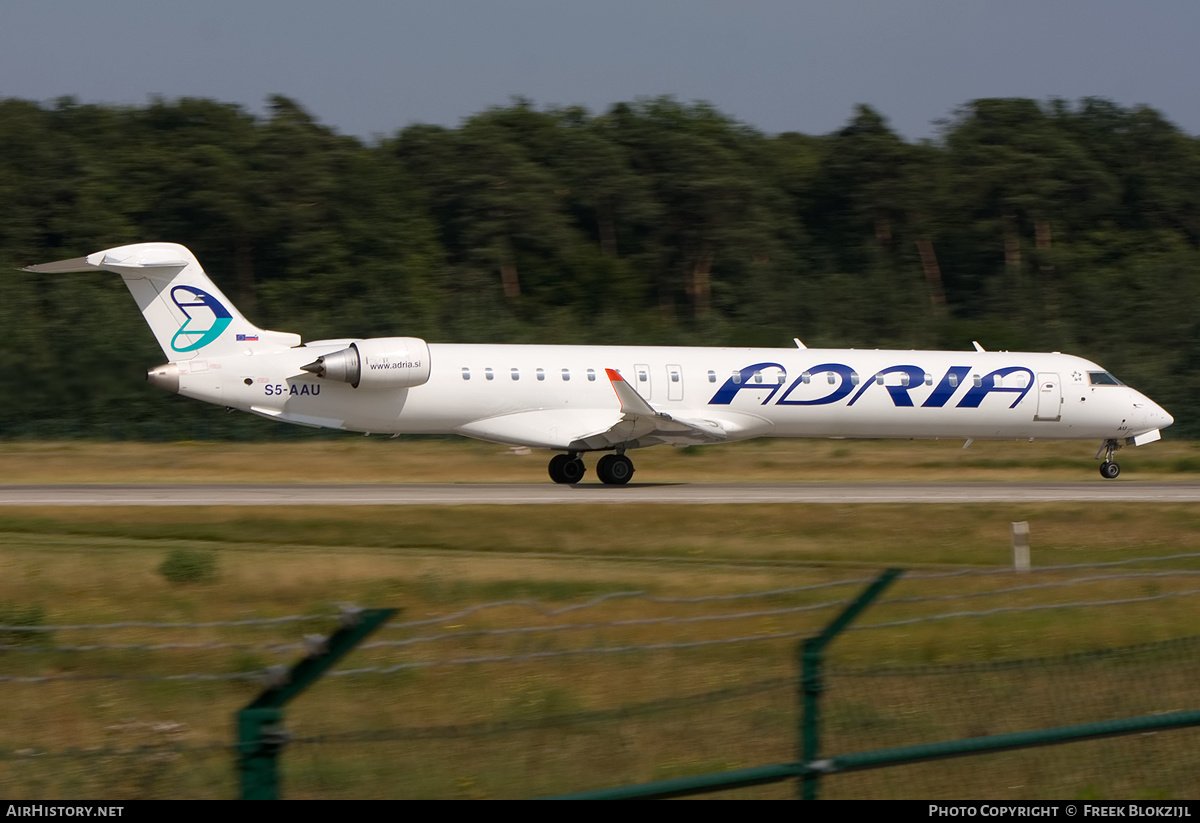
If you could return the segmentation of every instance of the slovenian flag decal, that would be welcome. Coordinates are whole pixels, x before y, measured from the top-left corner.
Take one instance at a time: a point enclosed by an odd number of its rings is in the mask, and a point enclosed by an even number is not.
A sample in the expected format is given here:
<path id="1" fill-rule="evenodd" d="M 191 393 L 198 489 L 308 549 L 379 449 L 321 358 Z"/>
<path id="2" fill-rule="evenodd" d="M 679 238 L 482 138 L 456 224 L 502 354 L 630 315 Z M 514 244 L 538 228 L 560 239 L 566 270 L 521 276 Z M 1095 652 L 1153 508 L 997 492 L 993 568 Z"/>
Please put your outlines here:
<path id="1" fill-rule="evenodd" d="M 241 342 L 245 341 L 248 342 L 258 341 L 259 339 L 258 335 L 252 334 L 236 334 L 236 341 Z"/>

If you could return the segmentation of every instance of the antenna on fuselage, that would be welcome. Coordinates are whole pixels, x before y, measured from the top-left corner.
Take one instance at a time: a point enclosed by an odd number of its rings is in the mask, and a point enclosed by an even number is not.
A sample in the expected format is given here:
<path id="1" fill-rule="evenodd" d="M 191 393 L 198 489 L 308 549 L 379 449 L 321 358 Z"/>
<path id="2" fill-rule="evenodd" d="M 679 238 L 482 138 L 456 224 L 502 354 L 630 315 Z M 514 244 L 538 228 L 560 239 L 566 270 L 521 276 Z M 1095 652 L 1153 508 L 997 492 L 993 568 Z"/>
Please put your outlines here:
<path id="1" fill-rule="evenodd" d="M 986 349 L 980 345 L 979 341 L 972 341 L 974 347 L 977 352 L 986 352 Z"/>
<path id="2" fill-rule="evenodd" d="M 794 342 L 799 349 L 805 349 L 807 348 L 803 342 L 798 338 L 793 338 Z"/>

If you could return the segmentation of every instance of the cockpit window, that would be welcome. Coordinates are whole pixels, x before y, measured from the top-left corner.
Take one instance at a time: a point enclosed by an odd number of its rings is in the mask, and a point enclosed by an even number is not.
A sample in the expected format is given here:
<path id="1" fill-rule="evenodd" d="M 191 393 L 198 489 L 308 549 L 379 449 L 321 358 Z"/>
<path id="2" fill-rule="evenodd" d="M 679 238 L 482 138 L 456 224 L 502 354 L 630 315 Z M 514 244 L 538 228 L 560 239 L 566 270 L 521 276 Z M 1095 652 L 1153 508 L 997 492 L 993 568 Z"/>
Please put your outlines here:
<path id="1" fill-rule="evenodd" d="M 1091 385 L 1115 385 L 1119 386 L 1124 384 L 1112 375 L 1106 372 L 1088 372 Z"/>

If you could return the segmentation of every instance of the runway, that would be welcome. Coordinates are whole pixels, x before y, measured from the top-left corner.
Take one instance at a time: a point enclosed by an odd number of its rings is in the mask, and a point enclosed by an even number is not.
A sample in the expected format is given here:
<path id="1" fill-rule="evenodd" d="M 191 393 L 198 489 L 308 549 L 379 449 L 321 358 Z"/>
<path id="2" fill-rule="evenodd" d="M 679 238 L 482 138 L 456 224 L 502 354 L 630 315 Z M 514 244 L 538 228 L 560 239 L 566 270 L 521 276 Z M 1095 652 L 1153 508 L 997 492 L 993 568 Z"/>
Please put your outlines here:
<path id="1" fill-rule="evenodd" d="M 546 484 L 189 484 L 105 485 L 0 485 L 0 506 L 381 506 L 670 504 L 675 505 L 747 504 L 928 504 L 1083 502 L 1200 503 L 1200 482 L 1096 482 L 1072 483 L 936 483 L 632 484 L 621 487 L 587 484 L 572 486 Z"/>

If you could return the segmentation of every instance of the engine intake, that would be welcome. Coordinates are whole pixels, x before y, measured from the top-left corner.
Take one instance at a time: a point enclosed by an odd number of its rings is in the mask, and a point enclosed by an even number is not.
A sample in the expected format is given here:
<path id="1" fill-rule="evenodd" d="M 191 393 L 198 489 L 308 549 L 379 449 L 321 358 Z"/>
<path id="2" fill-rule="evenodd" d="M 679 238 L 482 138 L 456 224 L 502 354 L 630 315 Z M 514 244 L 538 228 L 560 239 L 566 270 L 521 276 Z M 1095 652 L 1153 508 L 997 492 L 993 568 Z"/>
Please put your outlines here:
<path id="1" fill-rule="evenodd" d="M 430 375 L 429 347 L 421 338 L 374 338 L 355 342 L 345 349 L 318 357 L 314 362 L 304 365 L 302 369 L 324 379 L 350 383 L 354 388 L 377 389 L 410 388 L 426 383 Z"/>

